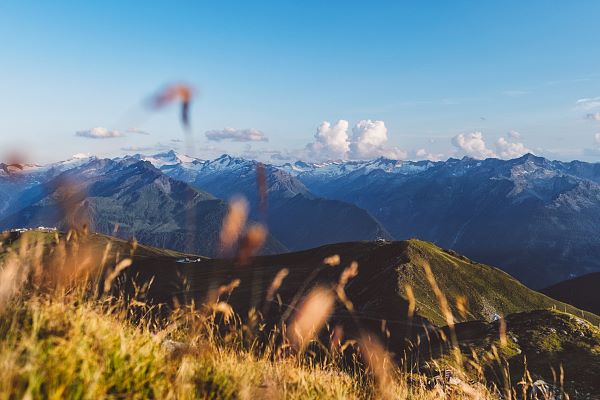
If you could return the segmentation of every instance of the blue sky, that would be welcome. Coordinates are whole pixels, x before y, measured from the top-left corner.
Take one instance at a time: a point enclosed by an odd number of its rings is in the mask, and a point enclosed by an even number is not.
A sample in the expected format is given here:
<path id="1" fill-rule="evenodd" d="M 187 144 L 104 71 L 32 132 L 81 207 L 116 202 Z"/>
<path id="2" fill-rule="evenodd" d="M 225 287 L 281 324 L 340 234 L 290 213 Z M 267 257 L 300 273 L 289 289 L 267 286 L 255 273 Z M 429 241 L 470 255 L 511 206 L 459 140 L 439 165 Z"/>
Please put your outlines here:
<path id="1" fill-rule="evenodd" d="M 145 1 L 64 2 L 0 1 L 0 148 L 2 152 L 17 151 L 41 161 L 59 160 L 80 152 L 111 156 L 138 149 L 150 152 L 173 147 L 207 158 L 223 152 L 263 158 L 366 158 L 379 155 L 416 159 L 469 155 L 509 157 L 527 150 L 556 159 L 600 160 L 600 91 L 600 54 L 598 50 L 600 1 L 408 2 L 179 2 L 173 4 Z M 182 143 L 185 135 L 179 123 L 177 106 L 151 113 L 141 103 L 165 84 L 184 81 L 193 85 L 199 93 L 192 106 L 193 150 Z M 101 127 L 124 134 L 120 138 L 92 139 L 74 133 Z M 219 141 L 206 139 L 206 131 L 218 132 Z M 269 141 L 249 140 L 257 130 Z M 150 135 L 125 132 L 129 128 L 141 129 Z"/>

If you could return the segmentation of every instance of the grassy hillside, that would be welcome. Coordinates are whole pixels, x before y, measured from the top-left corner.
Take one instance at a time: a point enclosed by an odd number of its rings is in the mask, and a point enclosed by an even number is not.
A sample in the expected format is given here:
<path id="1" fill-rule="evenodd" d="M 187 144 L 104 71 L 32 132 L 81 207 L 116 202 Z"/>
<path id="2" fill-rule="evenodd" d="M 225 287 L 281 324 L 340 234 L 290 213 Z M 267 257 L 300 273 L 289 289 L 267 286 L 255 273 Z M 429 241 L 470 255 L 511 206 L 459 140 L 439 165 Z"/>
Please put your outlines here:
<path id="1" fill-rule="evenodd" d="M 181 254 L 141 246 L 99 235 L 84 236 L 34 232 L 21 235 L 6 235 L 2 241 L 0 274 L 0 399 L 26 398 L 77 399 L 117 398 L 206 399 L 249 399 L 254 398 L 329 399 L 396 398 L 435 399 L 447 397 L 443 389 L 430 390 L 425 376 L 404 372 L 392 363 L 385 362 L 385 373 L 376 373 L 364 368 L 365 364 L 357 361 L 350 364 L 342 363 L 336 353 L 330 353 L 324 358 L 273 344 L 259 351 L 254 338 L 261 328 L 251 324 L 240 324 L 238 318 L 224 318 L 228 311 L 223 302 L 213 303 L 214 308 L 179 307 L 165 320 L 154 320 L 152 305 L 135 298 L 96 296 L 89 290 L 107 283 L 103 276 L 98 283 L 94 263 L 118 264 L 104 274 L 109 276 L 133 253 L 134 262 L 181 259 Z M 383 362 L 386 353 L 375 345 L 367 364 L 381 371 L 375 358 Z M 483 385 L 475 385 L 468 390 L 478 393 L 480 398 L 494 398 Z M 451 394 L 454 399 L 466 394 L 462 388 L 454 388 Z M 43 263 L 44 271 L 37 271 L 36 263 Z M 75 274 L 82 267 L 87 275 Z"/>
<path id="2" fill-rule="evenodd" d="M 444 324 L 444 319 L 423 269 L 419 264 L 419 260 L 426 260 L 441 290 L 448 299 L 451 310 L 459 321 L 477 320 L 481 319 L 489 321 L 494 319 L 494 314 L 501 316 L 519 312 L 540 309 L 556 309 L 586 318 L 596 325 L 600 323 L 600 317 L 592 313 L 580 310 L 575 307 L 550 298 L 528 288 L 502 270 L 475 262 L 452 251 L 447 251 L 428 242 L 416 240 L 410 240 L 405 253 L 409 260 L 397 268 L 399 286 L 402 295 L 406 296 L 404 285 L 411 284 L 417 304 L 417 312 L 439 324 Z M 466 305 L 467 312 L 462 317 L 458 304 L 462 302 Z"/>
<path id="3" fill-rule="evenodd" d="M 493 362 L 513 364 L 516 375 L 524 373 L 522 354 L 533 368 L 531 374 L 552 383 L 549 366 L 562 365 L 569 377 L 598 362 L 598 331 L 590 322 L 551 309 L 566 310 L 597 325 L 599 318 L 530 290 L 501 271 L 421 241 L 342 243 L 305 251 L 250 259 L 215 260 L 152 248 L 96 234 L 31 232 L 5 235 L 0 252 L 0 349 L 4 374 L 1 378 L 0 399 L 22 396 L 83 398 L 118 397 L 127 391 L 135 397 L 186 398 L 401 398 L 492 398 L 500 392 L 518 390 L 517 382 L 494 374 Z M 590 390 L 595 372 L 558 385 L 573 393 Z M 502 333 L 495 316 L 502 316 L 511 341 L 493 359 L 482 358 L 484 354 L 493 354 Z M 480 358 L 470 362 L 467 357 L 449 362 L 448 343 L 458 344 L 467 356 L 473 349 Z M 556 314 L 577 322 L 563 326 Z M 535 390 L 533 381 L 525 383 L 525 390 Z"/>
<path id="4" fill-rule="evenodd" d="M 600 392 L 600 381 L 597 376 L 600 369 L 600 329 L 581 318 L 564 312 L 549 310 L 538 310 L 513 314 L 506 317 L 504 326 L 499 322 L 487 323 L 476 321 L 456 325 L 455 333 L 469 376 L 475 380 L 479 374 L 485 375 L 487 379 L 501 382 L 501 387 L 510 382 L 514 385 L 522 381 L 532 383 L 541 379 L 556 386 L 552 389 L 560 394 L 562 388 L 576 398 L 592 398 Z M 436 336 L 432 343 L 421 348 L 424 357 L 432 357 L 440 363 L 452 362 L 450 355 L 450 345 Z M 445 332 L 449 337 L 450 333 L 446 327 Z"/>
<path id="5" fill-rule="evenodd" d="M 320 284 L 336 284 L 345 267 L 355 260 L 358 264 L 359 274 L 347 284 L 346 292 L 356 305 L 356 313 L 360 316 L 401 323 L 405 322 L 410 301 L 406 292 L 407 284 L 413 290 L 416 306 L 416 315 L 424 318 L 434 325 L 442 326 L 448 323 L 440 310 L 439 301 L 428 279 L 424 264 L 429 265 L 434 279 L 448 301 L 449 306 L 457 321 L 482 320 L 490 321 L 495 317 L 529 310 L 554 308 L 585 317 L 595 324 L 600 323 L 600 318 L 592 313 L 582 311 L 529 289 L 501 270 L 474 262 L 455 253 L 448 252 L 432 244 L 417 240 L 396 242 L 359 242 L 335 244 L 304 251 L 271 256 L 255 257 L 247 267 L 240 268 L 228 260 L 207 259 L 200 263 L 180 264 L 173 259 L 165 258 L 144 260 L 131 268 L 142 280 L 156 277 L 154 286 L 149 294 L 160 301 L 168 301 L 172 295 L 161 283 L 172 281 L 173 269 L 186 283 L 178 293 L 184 293 L 189 300 L 202 301 L 210 288 L 226 284 L 235 279 L 240 279 L 242 283 L 228 300 L 244 314 L 252 306 L 261 307 L 270 284 L 277 273 L 285 267 L 289 272 L 279 291 L 282 304 L 290 304 L 299 292 Z M 334 268 L 325 264 L 322 260 L 335 255 L 339 256 L 340 264 Z M 462 316 L 460 304 L 465 304 Z"/>

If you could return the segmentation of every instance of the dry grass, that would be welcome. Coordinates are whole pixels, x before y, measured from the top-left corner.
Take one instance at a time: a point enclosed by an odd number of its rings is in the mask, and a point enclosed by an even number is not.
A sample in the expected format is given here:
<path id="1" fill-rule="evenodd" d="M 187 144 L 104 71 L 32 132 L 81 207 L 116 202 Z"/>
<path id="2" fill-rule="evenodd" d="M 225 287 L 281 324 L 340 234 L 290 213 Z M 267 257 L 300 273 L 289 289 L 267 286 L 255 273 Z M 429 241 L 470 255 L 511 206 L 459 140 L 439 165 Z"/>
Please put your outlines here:
<path id="1" fill-rule="evenodd" d="M 356 338 L 345 340 L 342 326 L 332 327 L 329 343 L 322 343 L 323 331 L 329 329 L 328 318 L 337 304 L 352 314 L 355 309 L 343 290 L 347 283 L 359 274 L 358 264 L 354 262 L 344 269 L 336 286 L 316 287 L 299 294 L 297 304 L 272 334 L 264 334 L 259 314 L 254 312 L 244 324 L 227 301 L 228 296 L 242 284 L 238 278 L 220 287 L 201 305 L 182 305 L 165 319 L 156 319 L 155 306 L 146 304 L 138 297 L 111 297 L 123 271 L 131 265 L 135 244 L 124 254 L 110 252 L 110 241 L 104 249 L 90 248 L 77 238 L 85 233 L 73 231 L 65 237 L 55 236 L 50 255 L 44 255 L 47 235 L 23 234 L 19 249 L 8 247 L 0 258 L 0 393 L 0 399 L 27 398 L 73 399 L 122 398 L 186 398 L 345 399 L 361 398 L 409 399 L 475 399 L 496 398 L 500 392 L 507 398 L 516 398 L 518 394 L 509 386 L 501 388 L 486 387 L 483 373 L 470 383 L 465 369 L 483 370 L 482 366 L 471 360 L 469 365 L 454 351 L 455 359 L 435 366 L 440 376 L 434 379 L 402 368 L 377 337 L 364 332 Z M 437 285 L 430 268 L 424 265 L 430 283 L 436 294 L 453 336 L 454 320 L 446 299 Z M 223 236 L 232 244 L 231 238 L 240 239 L 244 218 L 231 218 L 231 233 Z M 268 295 L 272 300 L 289 271 L 282 269 L 271 284 Z M 502 366 L 503 359 L 494 347 L 487 357 Z M 505 327 L 498 339 L 501 346 L 507 345 Z M 348 349 L 354 349 L 351 362 L 341 354 Z M 415 311 L 415 301 L 412 297 L 409 318 Z M 101 260 L 99 269 L 89 259 Z M 337 263 L 331 262 L 332 268 L 341 268 Z M 258 338 L 270 337 L 266 344 Z"/>

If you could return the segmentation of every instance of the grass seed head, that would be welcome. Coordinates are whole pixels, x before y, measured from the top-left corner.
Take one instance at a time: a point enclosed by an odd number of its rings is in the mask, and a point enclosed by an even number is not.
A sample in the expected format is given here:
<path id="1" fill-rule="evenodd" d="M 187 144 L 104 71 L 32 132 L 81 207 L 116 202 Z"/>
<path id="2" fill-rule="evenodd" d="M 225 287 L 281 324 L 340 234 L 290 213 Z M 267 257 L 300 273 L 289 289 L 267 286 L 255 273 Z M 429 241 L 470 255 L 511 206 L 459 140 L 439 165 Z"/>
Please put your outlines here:
<path id="1" fill-rule="evenodd" d="M 310 342 L 326 323 L 333 309 L 334 303 L 334 296 L 331 290 L 323 287 L 315 287 L 306 297 L 300 306 L 293 319 L 288 332 L 288 338 L 294 347 L 300 351 L 304 350 Z"/>
<path id="2" fill-rule="evenodd" d="M 235 198 L 230 201 L 228 212 L 224 219 L 220 234 L 220 249 L 223 255 L 230 255 L 233 251 L 238 242 L 238 241 L 246 223 L 248 211 L 248 204 L 246 200 L 242 198 Z"/>

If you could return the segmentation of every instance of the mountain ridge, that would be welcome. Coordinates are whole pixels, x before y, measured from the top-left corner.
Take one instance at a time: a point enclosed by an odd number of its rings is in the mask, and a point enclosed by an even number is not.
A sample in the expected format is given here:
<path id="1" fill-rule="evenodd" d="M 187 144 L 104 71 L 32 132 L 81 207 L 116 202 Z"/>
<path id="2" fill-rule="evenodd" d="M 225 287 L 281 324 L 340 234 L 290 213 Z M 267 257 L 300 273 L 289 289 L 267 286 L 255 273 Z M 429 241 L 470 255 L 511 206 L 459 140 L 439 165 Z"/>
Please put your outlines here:
<path id="1" fill-rule="evenodd" d="M 382 158 L 362 161 L 340 161 L 321 163 L 295 162 L 281 165 L 263 164 L 267 182 L 270 216 L 266 217 L 260 213 L 256 175 L 257 161 L 224 155 L 212 160 L 201 160 L 171 151 L 148 156 L 139 154 L 116 159 L 125 162 L 147 160 L 168 176 L 226 199 L 238 191 L 249 199 L 252 217 L 267 222 L 276 236 L 290 249 L 308 248 L 331 241 L 418 237 L 458 251 L 478 260 L 499 266 L 532 287 L 541 288 L 566 279 L 600 270 L 600 169 L 599 163 L 553 161 L 530 154 L 511 160 L 461 158 L 451 158 L 446 161 L 399 161 Z M 0 176 L 0 193 L 15 192 L 12 180 L 7 187 L 2 185 L 9 178 Z M 339 227 L 321 236 L 320 226 Z M 301 232 L 290 227 L 303 225 L 310 227 Z M 345 224 L 350 216 L 354 222 Z"/>

